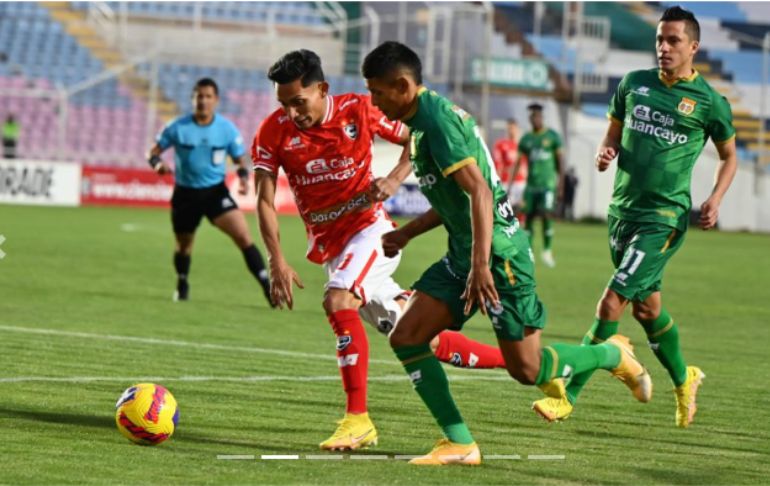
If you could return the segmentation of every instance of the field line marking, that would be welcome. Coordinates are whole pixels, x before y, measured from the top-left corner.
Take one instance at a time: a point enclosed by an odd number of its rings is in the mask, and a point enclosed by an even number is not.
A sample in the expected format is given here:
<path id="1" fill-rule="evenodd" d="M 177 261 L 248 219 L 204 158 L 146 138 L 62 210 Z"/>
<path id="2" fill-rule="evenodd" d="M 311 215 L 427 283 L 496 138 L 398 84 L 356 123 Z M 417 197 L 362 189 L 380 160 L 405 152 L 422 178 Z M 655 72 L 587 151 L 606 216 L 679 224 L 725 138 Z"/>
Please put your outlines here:
<path id="1" fill-rule="evenodd" d="M 266 348 L 243 346 L 237 346 L 209 343 L 200 343 L 178 340 L 171 340 L 130 336 L 91 333 L 50 329 L 21 327 L 0 325 L 0 331 L 56 336 L 90 339 L 98 339 L 112 341 L 172 346 L 229 351 L 238 351 L 250 353 L 267 354 L 296 358 L 302 358 L 317 359 L 336 362 L 338 358 L 333 354 L 320 354 L 281 350 Z M 386 360 L 370 359 L 370 363 L 402 366 L 397 360 Z"/>
<path id="2" fill-rule="evenodd" d="M 529 455 L 528 454 L 527 459 L 532 460 L 565 460 L 566 456 L 564 455 Z"/>
<path id="3" fill-rule="evenodd" d="M 285 455 L 262 455 L 259 457 L 263 460 L 299 460 L 300 456 L 298 455 L 287 455 L 283 454 Z"/>
<path id="4" fill-rule="evenodd" d="M 216 459 L 223 460 L 255 460 L 255 455 L 240 454 L 240 455 L 236 454 L 230 455 L 222 454 L 218 454 Z"/>
<path id="5" fill-rule="evenodd" d="M 7 383 L 27 383 L 32 382 L 55 383 L 123 382 L 132 383 L 152 382 L 157 383 L 180 382 L 236 382 L 240 383 L 257 382 L 335 382 L 340 380 L 339 375 L 318 375 L 306 376 L 274 375 L 255 375 L 251 376 L 180 376 L 176 377 L 148 376 L 121 377 L 113 376 L 67 376 L 63 377 L 47 376 L 30 376 L 0 377 L 0 384 Z M 469 375 L 449 376 L 450 381 L 498 381 L 511 382 L 510 378 L 506 376 L 488 375 L 489 376 L 479 375 L 475 376 Z M 399 375 L 370 376 L 367 381 L 374 382 L 398 382 L 410 380 L 406 374 Z"/>

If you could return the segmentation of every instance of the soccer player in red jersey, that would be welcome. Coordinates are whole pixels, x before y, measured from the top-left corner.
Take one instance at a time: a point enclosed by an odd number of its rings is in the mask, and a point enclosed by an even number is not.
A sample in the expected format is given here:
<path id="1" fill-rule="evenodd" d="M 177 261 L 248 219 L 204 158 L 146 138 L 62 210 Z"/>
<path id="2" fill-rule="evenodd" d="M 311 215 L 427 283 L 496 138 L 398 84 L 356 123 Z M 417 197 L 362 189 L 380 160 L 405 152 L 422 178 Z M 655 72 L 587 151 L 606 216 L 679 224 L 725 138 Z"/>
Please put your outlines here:
<path id="1" fill-rule="evenodd" d="M 493 159 L 497 173 L 500 177 L 503 184 L 507 191 L 508 197 L 516 212 L 521 224 L 524 224 L 524 213 L 519 211 L 523 198 L 524 189 L 526 185 L 527 171 L 526 158 L 523 158 L 519 172 L 513 175 L 513 171 L 518 155 L 518 141 L 520 137 L 520 129 L 516 120 L 510 117 L 507 121 L 507 127 L 506 136 L 497 140 L 493 148 Z"/>
<path id="2" fill-rule="evenodd" d="M 385 257 L 380 238 L 395 227 L 380 203 L 392 194 L 411 170 L 406 147 L 400 161 L 387 178 L 374 180 L 371 170 L 371 147 L 375 135 L 394 143 L 406 146 L 409 140 L 408 129 L 398 121 L 390 121 L 372 105 L 368 96 L 355 94 L 330 95 L 318 55 L 306 49 L 287 53 L 269 69 L 268 78 L 274 82 L 277 98 L 282 106 L 262 122 L 253 141 L 252 152 L 258 196 L 257 207 L 262 237 L 267 248 L 272 279 L 271 296 L 275 305 L 293 307 L 293 284 L 304 287 L 295 270 L 285 261 L 280 246 L 279 227 L 274 204 L 277 172 L 283 167 L 308 234 L 307 259 L 324 266 L 327 276 L 323 307 L 337 339 L 338 363 L 347 400 L 346 413 L 334 434 L 319 446 L 327 450 L 351 450 L 376 444 L 377 432 L 367 412 L 368 340 L 361 321 L 362 317 L 387 335 L 402 312 L 407 294 L 391 277 L 398 265 L 401 256 Z M 504 367 L 499 349 L 470 340 L 457 332 L 445 332 L 433 341 L 433 349 L 439 359 L 459 366 L 484 367 Z"/>

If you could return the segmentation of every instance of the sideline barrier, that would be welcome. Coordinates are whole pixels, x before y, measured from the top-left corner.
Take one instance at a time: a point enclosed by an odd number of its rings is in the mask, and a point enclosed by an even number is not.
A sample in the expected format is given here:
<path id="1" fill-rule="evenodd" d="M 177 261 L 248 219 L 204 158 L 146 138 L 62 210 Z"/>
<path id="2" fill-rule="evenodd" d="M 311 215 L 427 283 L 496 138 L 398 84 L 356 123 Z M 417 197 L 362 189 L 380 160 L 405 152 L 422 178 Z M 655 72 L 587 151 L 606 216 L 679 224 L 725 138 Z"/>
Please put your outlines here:
<path id="1" fill-rule="evenodd" d="M 48 161 L 36 161 L 20 159 L 0 159 L 0 203 L 32 205 L 73 206 L 78 206 L 80 202 L 79 192 L 81 177 L 81 168 L 79 164 Z"/>

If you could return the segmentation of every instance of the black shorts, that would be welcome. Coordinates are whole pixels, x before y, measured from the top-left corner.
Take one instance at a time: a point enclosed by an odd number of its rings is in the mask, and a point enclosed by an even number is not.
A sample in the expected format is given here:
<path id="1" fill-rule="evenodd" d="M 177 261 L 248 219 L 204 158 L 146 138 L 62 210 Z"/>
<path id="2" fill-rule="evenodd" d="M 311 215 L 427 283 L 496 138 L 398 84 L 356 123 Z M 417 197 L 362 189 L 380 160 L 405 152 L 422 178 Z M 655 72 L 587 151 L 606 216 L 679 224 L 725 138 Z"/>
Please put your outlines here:
<path id="1" fill-rule="evenodd" d="M 204 215 L 211 221 L 228 211 L 238 209 L 237 204 L 230 194 L 226 184 L 222 183 L 214 186 L 203 188 L 194 188 L 175 186 L 171 202 L 172 210 L 171 215 L 173 228 L 175 233 L 193 233 Z"/>

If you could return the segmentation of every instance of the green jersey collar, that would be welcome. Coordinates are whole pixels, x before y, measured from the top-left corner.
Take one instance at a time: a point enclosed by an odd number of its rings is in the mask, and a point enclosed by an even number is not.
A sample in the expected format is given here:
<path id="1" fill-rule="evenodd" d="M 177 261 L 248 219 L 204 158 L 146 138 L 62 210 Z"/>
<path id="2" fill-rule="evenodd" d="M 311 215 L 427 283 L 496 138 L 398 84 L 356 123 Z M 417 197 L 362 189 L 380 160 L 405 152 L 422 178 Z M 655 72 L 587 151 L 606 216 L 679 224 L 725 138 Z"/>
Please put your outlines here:
<path id="1" fill-rule="evenodd" d="M 670 88 L 679 82 L 691 82 L 695 80 L 699 75 L 697 70 L 693 69 L 691 76 L 677 78 L 671 81 L 666 78 L 662 70 L 658 70 L 658 77 L 663 84 L 667 87 Z"/>

